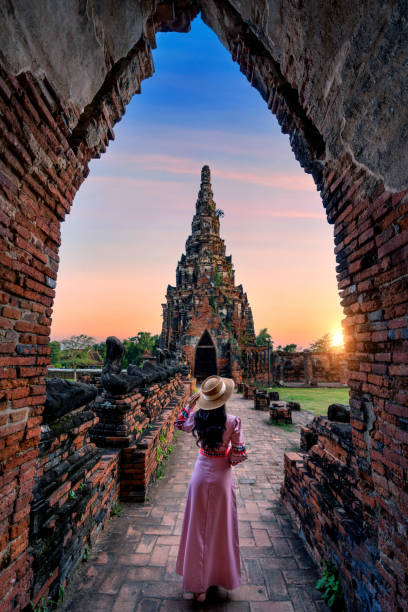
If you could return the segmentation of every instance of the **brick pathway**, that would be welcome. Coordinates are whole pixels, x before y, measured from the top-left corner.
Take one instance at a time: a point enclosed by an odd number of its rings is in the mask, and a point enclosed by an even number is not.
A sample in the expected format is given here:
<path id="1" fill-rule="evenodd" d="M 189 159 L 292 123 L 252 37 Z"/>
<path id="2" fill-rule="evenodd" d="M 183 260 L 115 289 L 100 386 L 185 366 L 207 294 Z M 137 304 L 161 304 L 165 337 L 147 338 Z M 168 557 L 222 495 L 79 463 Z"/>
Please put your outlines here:
<path id="1" fill-rule="evenodd" d="M 228 411 L 241 417 L 250 459 L 234 469 L 237 487 L 243 584 L 238 589 L 228 592 L 218 588 L 210 592 L 204 605 L 193 602 L 191 593 L 183 593 L 180 577 L 174 572 L 188 483 L 198 451 L 192 436 L 183 432 L 179 432 L 176 448 L 166 467 L 165 477 L 152 487 L 149 502 L 142 505 L 123 504 L 122 516 L 112 519 L 107 529 L 101 534 L 88 562 L 83 564 L 68 587 L 63 610 L 73 612 L 130 612 L 171 611 L 196 609 L 262 612 L 310 612 L 327 610 L 318 591 L 314 590 L 317 574 L 300 540 L 279 504 L 279 492 L 283 477 L 283 450 L 297 450 L 299 441 L 299 428 L 292 432 L 266 425 L 267 413 L 252 410 L 253 403 L 235 394 L 228 404 Z M 313 416 L 302 411 L 293 415 L 297 425 L 309 422 Z"/>

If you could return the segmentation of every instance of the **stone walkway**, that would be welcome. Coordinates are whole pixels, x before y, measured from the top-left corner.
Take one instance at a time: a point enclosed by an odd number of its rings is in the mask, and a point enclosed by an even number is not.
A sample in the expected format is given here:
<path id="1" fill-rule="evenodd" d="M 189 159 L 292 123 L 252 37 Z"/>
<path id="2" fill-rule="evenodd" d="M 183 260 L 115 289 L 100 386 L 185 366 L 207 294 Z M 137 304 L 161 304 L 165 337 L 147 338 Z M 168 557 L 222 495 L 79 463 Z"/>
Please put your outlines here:
<path id="1" fill-rule="evenodd" d="M 236 590 L 227 592 L 222 589 L 215 589 L 209 593 L 205 604 L 197 604 L 190 593 L 183 593 L 180 576 L 174 573 L 188 482 L 198 453 L 193 436 L 179 431 L 176 447 L 167 464 L 164 478 L 155 483 L 151 491 L 149 501 L 143 505 L 123 504 L 122 516 L 113 518 L 100 537 L 87 562 L 83 564 L 68 587 L 62 610 L 73 612 L 150 612 L 206 609 L 215 611 L 244 612 L 310 612 L 328 610 L 322 601 L 320 593 L 313 588 L 318 575 L 300 540 L 279 503 L 279 494 L 283 476 L 283 451 L 299 450 L 299 426 L 314 418 L 309 412 L 293 413 L 297 431 L 288 432 L 281 428 L 267 425 L 267 413 L 252 410 L 253 401 L 244 400 L 236 393 L 228 404 L 228 411 L 241 417 L 250 459 L 234 469 L 237 487 L 242 575 L 242 585 Z"/>

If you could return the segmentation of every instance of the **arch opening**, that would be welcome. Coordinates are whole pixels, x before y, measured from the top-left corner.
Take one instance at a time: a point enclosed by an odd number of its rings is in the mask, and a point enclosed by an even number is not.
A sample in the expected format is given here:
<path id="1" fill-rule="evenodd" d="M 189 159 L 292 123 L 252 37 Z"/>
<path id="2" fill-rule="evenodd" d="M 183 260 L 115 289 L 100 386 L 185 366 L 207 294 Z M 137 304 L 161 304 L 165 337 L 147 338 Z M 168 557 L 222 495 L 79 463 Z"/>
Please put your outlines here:
<path id="1" fill-rule="evenodd" d="M 194 375 L 198 381 L 202 381 L 209 376 L 218 374 L 217 357 L 216 348 L 209 332 L 205 330 L 196 346 L 194 368 Z"/>

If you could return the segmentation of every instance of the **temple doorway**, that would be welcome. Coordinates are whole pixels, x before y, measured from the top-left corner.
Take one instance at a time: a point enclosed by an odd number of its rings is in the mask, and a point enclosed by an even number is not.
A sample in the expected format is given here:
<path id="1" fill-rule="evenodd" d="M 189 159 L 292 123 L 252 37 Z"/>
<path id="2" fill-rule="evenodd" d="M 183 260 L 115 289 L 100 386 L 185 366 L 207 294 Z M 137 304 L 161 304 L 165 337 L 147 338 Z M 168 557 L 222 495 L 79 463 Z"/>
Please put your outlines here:
<path id="1" fill-rule="evenodd" d="M 206 329 L 197 346 L 195 356 L 195 360 L 194 375 L 199 382 L 211 375 L 217 375 L 218 373 L 216 351 L 215 346 L 209 333 Z"/>

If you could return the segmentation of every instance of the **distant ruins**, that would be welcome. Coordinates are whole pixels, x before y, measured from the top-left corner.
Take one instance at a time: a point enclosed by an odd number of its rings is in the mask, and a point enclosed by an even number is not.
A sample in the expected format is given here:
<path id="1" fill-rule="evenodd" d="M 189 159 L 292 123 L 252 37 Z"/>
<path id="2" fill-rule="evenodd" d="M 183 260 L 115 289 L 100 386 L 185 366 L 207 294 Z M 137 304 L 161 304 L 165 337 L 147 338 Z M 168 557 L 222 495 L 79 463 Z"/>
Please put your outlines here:
<path id="1" fill-rule="evenodd" d="M 344 355 L 326 353 L 313 355 L 308 351 L 298 353 L 272 352 L 265 346 L 257 346 L 252 311 L 242 285 L 235 286 L 234 270 L 231 256 L 226 256 L 225 242 L 220 236 L 220 217 L 223 212 L 216 208 L 212 192 L 210 168 L 206 165 L 201 170 L 201 183 L 192 224 L 192 232 L 186 242 L 186 254 L 182 255 L 176 269 L 176 286 L 167 285 L 166 301 L 163 305 L 163 323 L 160 341 L 160 347 L 173 353 L 180 359 L 188 362 L 191 372 L 199 381 L 212 374 L 232 377 L 236 383 L 245 382 L 311 385 L 346 382 L 346 365 Z"/>
<path id="2" fill-rule="evenodd" d="M 210 168 L 204 165 L 201 172 L 201 185 L 196 204 L 196 211 L 192 223 L 192 233 L 186 241 L 186 254 L 182 255 L 177 267 L 176 276 L 176 287 L 169 285 L 167 289 L 166 302 L 163 306 L 163 323 L 160 346 L 173 352 L 187 360 L 194 375 L 199 379 L 204 379 L 207 375 L 216 374 L 233 378 L 238 382 L 242 379 L 240 353 L 246 346 L 255 344 L 254 324 L 250 305 L 241 285 L 235 286 L 233 264 L 230 256 L 226 256 L 225 242 L 220 236 L 220 221 L 221 211 L 216 209 L 211 184 Z"/>

